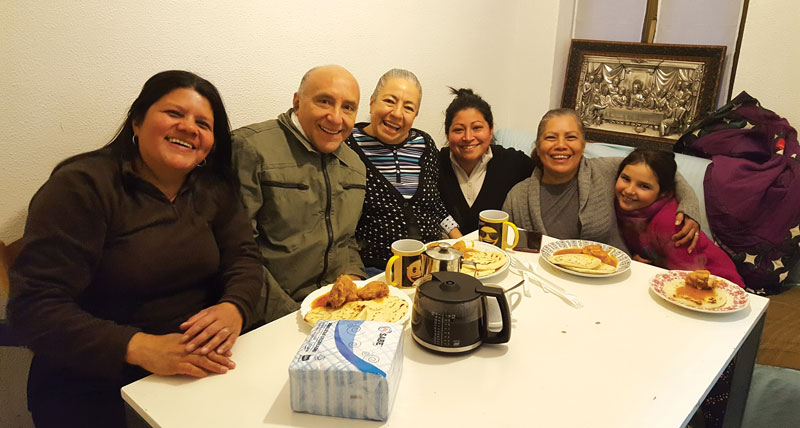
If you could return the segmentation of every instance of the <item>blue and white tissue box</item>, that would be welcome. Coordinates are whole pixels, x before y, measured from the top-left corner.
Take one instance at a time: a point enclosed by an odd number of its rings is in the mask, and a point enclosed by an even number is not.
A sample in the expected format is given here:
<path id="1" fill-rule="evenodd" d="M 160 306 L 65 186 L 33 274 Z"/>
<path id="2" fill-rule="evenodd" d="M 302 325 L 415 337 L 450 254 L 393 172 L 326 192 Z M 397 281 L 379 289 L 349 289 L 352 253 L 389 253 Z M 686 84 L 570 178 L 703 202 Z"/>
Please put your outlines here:
<path id="1" fill-rule="evenodd" d="M 403 356 L 403 324 L 369 321 L 322 321 L 317 322 L 295 356 L 289 367 L 291 406 L 294 411 L 356 419 L 387 420 L 394 401 L 402 370 Z"/>

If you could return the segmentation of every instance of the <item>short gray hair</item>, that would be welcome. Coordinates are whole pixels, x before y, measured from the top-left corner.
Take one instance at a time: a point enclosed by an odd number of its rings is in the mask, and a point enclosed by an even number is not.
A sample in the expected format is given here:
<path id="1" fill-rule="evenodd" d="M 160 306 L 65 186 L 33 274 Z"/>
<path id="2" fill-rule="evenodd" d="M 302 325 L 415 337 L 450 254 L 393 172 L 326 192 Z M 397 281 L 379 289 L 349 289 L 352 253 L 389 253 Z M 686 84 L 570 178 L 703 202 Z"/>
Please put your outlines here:
<path id="1" fill-rule="evenodd" d="M 414 84 L 418 90 L 420 95 L 420 103 L 421 105 L 422 91 L 421 85 L 415 74 L 410 71 L 403 69 L 394 68 L 388 71 L 381 76 L 373 92 L 370 97 L 370 102 L 375 100 L 382 89 L 389 80 L 395 78 L 399 78 L 405 80 Z"/>

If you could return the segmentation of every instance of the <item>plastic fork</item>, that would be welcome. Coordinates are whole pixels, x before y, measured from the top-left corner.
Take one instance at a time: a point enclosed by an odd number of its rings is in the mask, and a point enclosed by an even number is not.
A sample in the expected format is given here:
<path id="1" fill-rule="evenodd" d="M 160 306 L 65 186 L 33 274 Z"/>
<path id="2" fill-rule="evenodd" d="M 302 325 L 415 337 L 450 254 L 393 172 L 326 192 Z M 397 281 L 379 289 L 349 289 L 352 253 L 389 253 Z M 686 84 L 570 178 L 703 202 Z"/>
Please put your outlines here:
<path id="1" fill-rule="evenodd" d="M 583 307 L 582 303 L 578 297 L 568 292 L 561 287 L 538 274 L 535 267 L 530 264 L 526 264 L 526 269 L 522 271 L 524 277 L 529 277 L 530 281 L 537 283 L 545 291 L 553 294 L 559 297 L 572 307 L 577 308 Z"/>
<path id="2" fill-rule="evenodd" d="M 539 275 L 535 268 L 529 263 L 524 262 L 516 257 L 510 256 L 511 261 L 510 266 L 526 281 L 539 286 L 544 291 L 555 295 L 559 297 L 572 307 L 579 308 L 584 306 L 578 297 L 565 291 L 563 288 Z"/>
<path id="3" fill-rule="evenodd" d="M 527 272 L 531 274 L 536 274 L 531 268 L 529 264 L 516 257 L 509 255 L 510 261 L 510 270 L 517 275 L 522 276 L 522 272 Z"/>
<path id="4" fill-rule="evenodd" d="M 509 256 L 510 260 L 511 260 L 510 265 L 512 273 L 520 276 L 523 280 L 523 294 L 527 297 L 532 297 L 532 293 L 530 284 L 533 283 L 524 274 L 528 269 L 522 261 L 512 256 Z"/>

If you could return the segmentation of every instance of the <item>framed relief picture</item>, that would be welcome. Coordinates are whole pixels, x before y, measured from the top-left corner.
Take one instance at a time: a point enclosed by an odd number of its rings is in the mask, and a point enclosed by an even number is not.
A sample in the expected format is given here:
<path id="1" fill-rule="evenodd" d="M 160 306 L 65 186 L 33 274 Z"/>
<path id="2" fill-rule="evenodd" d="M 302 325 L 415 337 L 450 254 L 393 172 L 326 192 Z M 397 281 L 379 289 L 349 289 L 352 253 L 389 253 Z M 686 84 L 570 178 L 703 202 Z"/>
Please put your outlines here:
<path id="1" fill-rule="evenodd" d="M 572 40 L 561 106 L 575 109 L 582 121 L 586 131 L 586 140 L 634 146 L 651 146 L 655 143 L 674 144 L 692 123 L 714 109 L 726 50 L 726 46 L 704 46 L 631 43 L 585 40 Z"/>

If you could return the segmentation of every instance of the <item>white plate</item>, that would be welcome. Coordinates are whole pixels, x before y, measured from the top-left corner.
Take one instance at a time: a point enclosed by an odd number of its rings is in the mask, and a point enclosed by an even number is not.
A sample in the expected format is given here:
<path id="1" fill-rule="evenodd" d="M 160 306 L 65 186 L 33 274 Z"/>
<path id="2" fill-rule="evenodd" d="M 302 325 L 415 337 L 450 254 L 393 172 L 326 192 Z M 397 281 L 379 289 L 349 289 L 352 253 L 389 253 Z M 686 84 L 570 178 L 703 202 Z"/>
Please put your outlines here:
<path id="1" fill-rule="evenodd" d="M 630 267 L 631 261 L 630 257 L 624 252 L 612 246 L 597 242 L 585 240 L 560 240 L 549 243 L 543 246 L 540 252 L 541 258 L 550 265 L 559 270 L 575 275 L 585 277 L 608 277 L 617 275 L 627 271 Z M 570 248 L 580 248 L 594 244 L 599 245 L 606 251 L 617 259 L 618 263 L 617 269 L 614 273 L 598 274 L 587 273 L 574 271 L 552 263 L 548 259 L 558 250 Z"/>
<path id="2" fill-rule="evenodd" d="M 506 261 L 504 265 L 491 274 L 486 276 L 475 278 L 483 281 L 497 277 L 507 270 L 510 264 L 510 257 L 508 253 L 494 245 L 477 240 L 455 239 L 446 239 L 433 242 L 443 242 L 453 244 L 459 241 L 464 241 L 468 248 L 473 248 L 487 252 L 498 252 L 504 254 L 506 257 Z M 429 242 L 426 247 L 431 244 Z"/>
<path id="3" fill-rule="evenodd" d="M 682 300 L 668 294 L 665 290 L 667 284 L 677 281 L 683 281 L 686 275 L 689 271 L 672 270 L 655 275 L 650 282 L 650 288 L 657 294 L 664 299 L 672 303 L 694 311 L 710 313 L 727 313 L 739 311 L 745 309 L 749 303 L 749 299 L 747 293 L 739 286 L 723 278 L 717 276 L 711 275 L 717 282 L 717 288 L 724 290 L 729 297 L 724 305 L 720 307 L 707 309 L 694 306 Z"/>
<path id="4" fill-rule="evenodd" d="M 306 314 L 311 310 L 311 306 L 314 300 L 327 293 L 332 289 L 333 284 L 329 284 L 318 289 L 308 295 L 301 303 L 300 312 L 301 319 L 305 320 Z M 408 305 L 407 313 L 396 323 L 405 324 L 410 319 L 413 302 L 406 293 L 396 287 L 390 285 L 389 287 L 390 295 L 403 299 Z M 372 281 L 365 280 L 361 281 L 354 281 L 359 288 Z"/>

